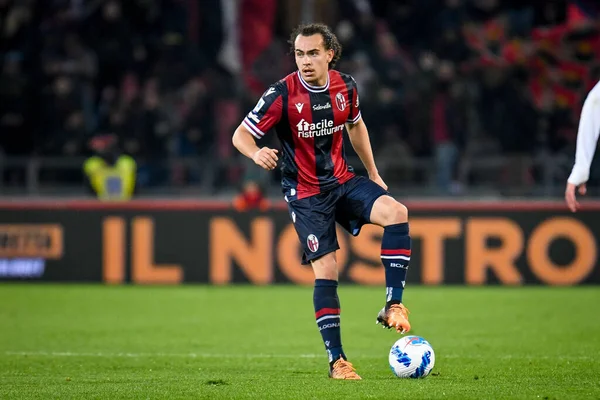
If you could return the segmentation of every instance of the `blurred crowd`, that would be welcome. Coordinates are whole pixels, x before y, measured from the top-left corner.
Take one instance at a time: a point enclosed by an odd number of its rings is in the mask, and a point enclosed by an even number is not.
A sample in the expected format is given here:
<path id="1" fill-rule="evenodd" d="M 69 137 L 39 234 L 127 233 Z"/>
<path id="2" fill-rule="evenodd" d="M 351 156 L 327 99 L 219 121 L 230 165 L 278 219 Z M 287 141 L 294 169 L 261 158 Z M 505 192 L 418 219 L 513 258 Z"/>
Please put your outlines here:
<path id="1" fill-rule="evenodd" d="M 363 116 L 369 127 L 377 161 L 399 181 L 424 182 L 431 179 L 414 167 L 421 159 L 434 160 L 434 182 L 441 191 L 451 192 L 484 178 L 465 166 L 471 160 L 491 159 L 499 155 L 508 161 L 496 179 L 523 186 L 542 178 L 531 160 L 541 154 L 559 157 L 573 152 L 579 112 L 586 93 L 600 78 L 600 38 L 597 1 L 587 0 L 209 0 L 0 0 L 0 150 L 5 156 L 36 156 L 83 157 L 94 154 L 92 139 L 100 135 L 116 135 L 121 151 L 136 158 L 140 187 L 206 184 L 220 189 L 235 186 L 243 178 L 262 179 L 232 148 L 230 139 L 235 127 L 268 85 L 295 69 L 287 40 L 292 27 L 303 21 L 323 21 L 334 28 L 344 48 L 339 70 L 352 74 L 358 82 Z M 45 180 L 80 180 L 78 174 L 48 173 Z M 21 184 L 24 177 L 9 169 L 3 178 L 6 183 Z M 276 184 L 277 175 L 262 184 Z"/>

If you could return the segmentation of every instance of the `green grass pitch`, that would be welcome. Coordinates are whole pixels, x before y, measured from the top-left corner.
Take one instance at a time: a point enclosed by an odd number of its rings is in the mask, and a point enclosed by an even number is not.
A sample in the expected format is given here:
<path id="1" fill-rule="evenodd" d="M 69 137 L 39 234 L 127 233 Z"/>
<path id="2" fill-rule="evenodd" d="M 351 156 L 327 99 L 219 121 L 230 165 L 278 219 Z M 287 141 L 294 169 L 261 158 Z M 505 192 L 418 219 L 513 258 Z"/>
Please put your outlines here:
<path id="1" fill-rule="evenodd" d="M 364 379 L 360 381 L 333 381 L 328 378 L 325 352 L 314 320 L 312 288 L 292 286 L 253 287 L 249 286 L 107 287 L 99 285 L 0 284 L 0 399 L 147 399 L 252 398 L 263 399 L 347 399 L 370 398 L 393 399 L 600 399 L 600 289 L 596 287 L 553 288 L 549 287 L 407 287 L 404 302 L 411 310 L 412 333 L 428 338 L 436 353 L 436 364 L 431 376 L 420 380 L 403 380 L 393 377 L 387 363 L 388 350 L 399 335 L 374 324 L 375 317 L 384 299 L 384 288 L 341 286 L 339 292 L 342 305 L 342 336 L 346 353 Z"/>

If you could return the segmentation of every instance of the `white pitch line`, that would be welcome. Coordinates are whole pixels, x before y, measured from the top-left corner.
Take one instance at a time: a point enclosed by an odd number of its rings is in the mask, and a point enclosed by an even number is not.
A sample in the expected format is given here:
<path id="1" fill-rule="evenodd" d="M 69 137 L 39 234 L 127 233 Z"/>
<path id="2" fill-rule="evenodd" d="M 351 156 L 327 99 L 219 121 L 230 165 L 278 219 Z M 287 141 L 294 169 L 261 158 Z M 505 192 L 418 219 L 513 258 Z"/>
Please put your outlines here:
<path id="1" fill-rule="evenodd" d="M 314 358 L 322 356 L 326 357 L 325 353 L 321 355 L 313 354 L 298 354 L 294 355 L 290 354 L 226 354 L 204 353 L 164 353 L 160 352 L 152 353 L 142 353 L 120 352 L 116 353 L 96 352 L 67 352 L 45 351 L 6 351 L 4 355 L 21 356 L 36 356 L 59 357 L 91 357 L 114 358 L 144 358 L 148 357 L 185 358 L 274 358 Z"/>
<path id="2" fill-rule="evenodd" d="M 201 353 L 169 353 L 159 352 L 153 353 L 109 352 L 71 352 L 65 351 L 61 352 L 53 351 L 5 351 L 3 355 L 10 356 L 28 356 L 51 357 L 90 357 L 113 358 L 146 358 L 153 357 L 176 358 L 202 358 L 247 359 L 293 358 L 320 358 L 327 356 L 324 354 L 266 354 L 262 353 L 250 354 L 239 353 L 235 354 Z M 505 355 L 497 358 L 501 360 L 548 360 L 571 361 L 586 361 L 597 360 L 597 357 L 587 356 L 548 356 L 512 355 Z M 436 359 L 460 359 L 481 360 L 491 358 L 483 355 L 473 355 L 467 356 L 455 354 L 445 354 L 436 354 Z M 354 354 L 353 358 L 374 359 L 387 359 L 387 354 L 382 356 L 368 355 L 358 355 Z"/>

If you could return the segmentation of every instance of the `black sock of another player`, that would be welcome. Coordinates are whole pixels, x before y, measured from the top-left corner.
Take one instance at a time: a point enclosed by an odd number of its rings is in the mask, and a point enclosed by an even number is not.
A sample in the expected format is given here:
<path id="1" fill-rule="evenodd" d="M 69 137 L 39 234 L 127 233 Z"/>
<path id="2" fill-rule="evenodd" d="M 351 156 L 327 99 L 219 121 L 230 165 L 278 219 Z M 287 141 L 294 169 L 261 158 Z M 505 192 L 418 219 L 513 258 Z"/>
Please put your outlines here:
<path id="1" fill-rule="evenodd" d="M 338 282 L 334 280 L 320 279 L 316 279 L 315 282 L 313 300 L 317 325 L 321 334 L 329 359 L 331 367 L 335 361 L 341 357 L 346 358 L 342 349 L 340 325 L 340 304 L 337 292 Z"/>
<path id="2" fill-rule="evenodd" d="M 386 310 L 390 305 L 401 303 L 407 272 L 409 265 L 411 253 L 411 240 L 409 234 L 409 227 L 408 223 L 401 223 L 399 224 L 391 225 L 384 228 L 384 232 L 382 240 L 381 257 L 382 262 L 385 268 L 386 292 Z"/>

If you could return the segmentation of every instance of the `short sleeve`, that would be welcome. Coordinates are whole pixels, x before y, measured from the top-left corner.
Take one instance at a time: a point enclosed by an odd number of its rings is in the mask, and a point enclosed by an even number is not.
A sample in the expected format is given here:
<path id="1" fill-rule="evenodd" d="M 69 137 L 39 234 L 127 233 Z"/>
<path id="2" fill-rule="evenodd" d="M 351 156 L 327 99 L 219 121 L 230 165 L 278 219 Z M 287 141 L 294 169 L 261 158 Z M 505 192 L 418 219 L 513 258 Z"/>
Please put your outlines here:
<path id="1" fill-rule="evenodd" d="M 351 105 L 347 123 L 355 124 L 360 120 L 361 116 L 359 100 L 359 96 L 356 82 L 353 77 L 351 80 L 349 93 L 350 101 Z"/>
<path id="2" fill-rule="evenodd" d="M 268 88 L 259 100 L 253 110 L 249 112 L 241 124 L 247 129 L 258 139 L 260 139 L 280 121 L 282 113 L 282 93 L 276 84 Z"/>

